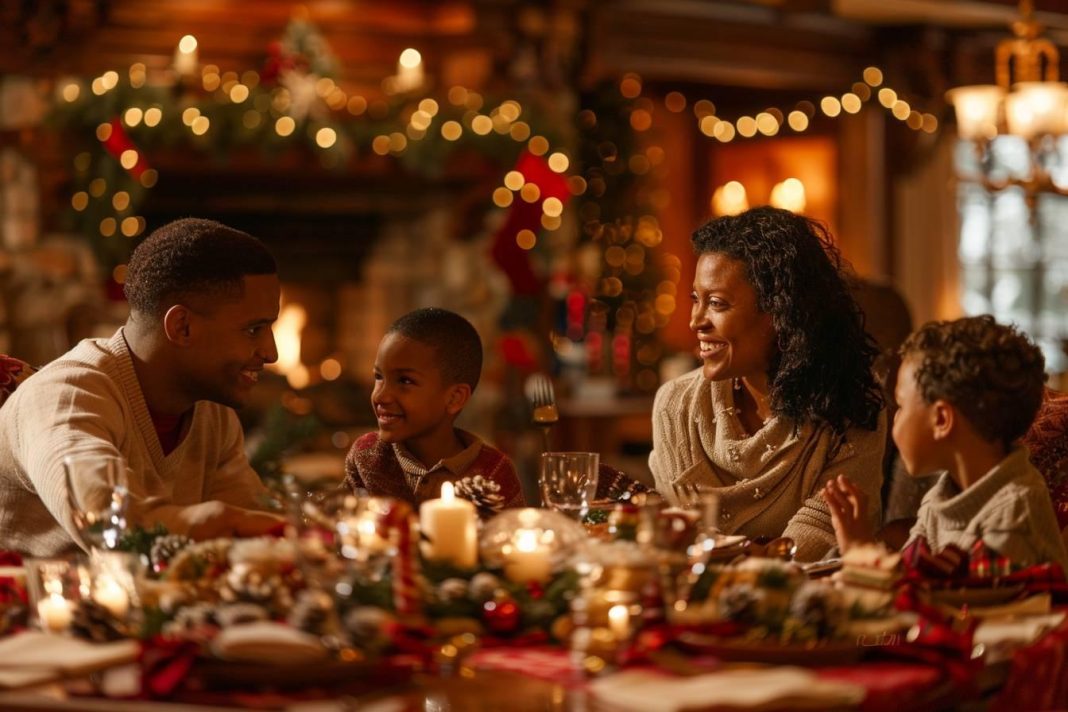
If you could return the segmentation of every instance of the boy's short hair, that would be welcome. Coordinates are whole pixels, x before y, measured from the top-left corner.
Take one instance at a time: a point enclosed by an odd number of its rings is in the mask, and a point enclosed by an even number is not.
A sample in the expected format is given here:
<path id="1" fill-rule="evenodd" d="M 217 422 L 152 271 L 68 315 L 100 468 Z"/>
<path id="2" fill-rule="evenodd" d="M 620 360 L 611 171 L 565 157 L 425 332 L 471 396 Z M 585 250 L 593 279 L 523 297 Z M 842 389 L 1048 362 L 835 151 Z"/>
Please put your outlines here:
<path id="1" fill-rule="evenodd" d="M 478 332 L 470 322 L 459 314 L 441 308 L 431 307 L 415 310 L 402 316 L 392 323 L 386 333 L 396 333 L 434 348 L 439 358 L 439 367 L 447 384 L 466 383 L 474 391 L 480 379 L 483 357 L 482 345 Z"/>
<path id="2" fill-rule="evenodd" d="M 269 275 L 277 273 L 277 266 L 271 254 L 259 240 L 248 234 L 212 220 L 185 217 L 154 230 L 134 251 L 129 262 L 124 288 L 125 294 L 133 310 L 154 316 L 161 316 L 178 296 L 209 294 L 215 296 L 239 293 L 243 277 L 251 275 Z"/>
<path id="3" fill-rule="evenodd" d="M 920 356 L 915 376 L 920 391 L 927 404 L 939 399 L 946 400 L 961 412 L 984 439 L 1002 442 L 1007 448 L 1028 431 L 1041 405 L 1046 377 L 1044 358 L 1040 350 L 1029 338 L 1014 327 L 998 324 L 989 314 L 950 321 L 929 322 L 909 336 L 899 350 L 903 358 L 915 354 Z"/>

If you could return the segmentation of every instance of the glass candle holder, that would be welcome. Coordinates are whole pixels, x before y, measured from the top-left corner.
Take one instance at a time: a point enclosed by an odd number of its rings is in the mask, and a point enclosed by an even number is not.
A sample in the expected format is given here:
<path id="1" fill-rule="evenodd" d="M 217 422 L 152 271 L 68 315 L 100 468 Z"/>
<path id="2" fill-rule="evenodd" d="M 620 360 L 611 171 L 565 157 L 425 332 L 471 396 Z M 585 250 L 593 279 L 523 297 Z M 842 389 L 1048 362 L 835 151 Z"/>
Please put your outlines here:
<path id="1" fill-rule="evenodd" d="M 486 523 L 480 537 L 480 555 L 483 562 L 490 567 L 503 569 L 506 577 L 515 583 L 544 582 L 563 566 L 577 546 L 586 539 L 585 529 L 575 521 L 557 512 L 531 508 L 506 510 Z"/>
<path id="2" fill-rule="evenodd" d="M 43 631 L 50 633 L 65 633 L 70 629 L 75 611 L 82 597 L 83 581 L 78 567 L 70 561 L 63 559 L 42 559 L 32 558 L 25 561 L 27 584 L 31 615 L 31 623 Z"/>
<path id="3" fill-rule="evenodd" d="M 108 611 L 115 620 L 125 622 L 129 621 L 140 612 L 141 606 L 139 591 L 139 583 L 143 576 L 142 562 L 136 554 L 129 552 L 95 550 L 90 554 L 89 567 L 89 597 L 92 601 Z"/>

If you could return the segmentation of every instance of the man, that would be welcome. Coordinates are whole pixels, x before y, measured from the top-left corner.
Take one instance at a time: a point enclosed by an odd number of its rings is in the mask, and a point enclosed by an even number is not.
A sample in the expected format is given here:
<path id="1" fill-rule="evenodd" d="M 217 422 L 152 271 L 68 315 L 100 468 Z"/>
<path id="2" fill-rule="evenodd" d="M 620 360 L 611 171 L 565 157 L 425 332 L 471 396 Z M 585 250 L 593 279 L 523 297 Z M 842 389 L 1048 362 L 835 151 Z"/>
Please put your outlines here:
<path id="1" fill-rule="evenodd" d="M 160 522 L 170 531 L 200 539 L 226 535 L 257 535 L 274 527 L 282 520 L 263 511 L 265 489 L 245 458 L 242 429 L 233 408 L 244 405 L 264 366 L 278 359 L 271 326 L 279 314 L 280 286 L 274 259 L 258 239 L 211 220 L 182 219 L 157 229 L 133 252 L 124 288 L 131 310 L 127 323 L 108 339 L 86 339 L 22 384 L 0 410 L 0 548 L 49 557 L 86 544 L 73 524 L 63 459 L 123 457 L 131 498 L 127 519 L 130 526 L 151 527 Z M 73 483 L 80 501 L 106 501 L 111 494 L 106 482 L 77 479 Z"/>

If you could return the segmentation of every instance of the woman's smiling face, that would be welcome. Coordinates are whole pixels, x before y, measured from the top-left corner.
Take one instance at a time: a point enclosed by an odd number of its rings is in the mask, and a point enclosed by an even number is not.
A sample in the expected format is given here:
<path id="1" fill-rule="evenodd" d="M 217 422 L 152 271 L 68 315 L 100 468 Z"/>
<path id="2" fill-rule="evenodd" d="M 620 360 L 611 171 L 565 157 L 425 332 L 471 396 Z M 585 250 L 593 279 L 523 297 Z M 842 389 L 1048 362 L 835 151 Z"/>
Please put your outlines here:
<path id="1" fill-rule="evenodd" d="M 722 253 L 704 253 L 698 259 L 693 286 L 690 328 L 697 334 L 704 375 L 708 379 L 717 381 L 733 378 L 741 378 L 762 380 L 768 372 L 774 353 L 776 338 L 772 317 L 758 308 L 756 291 L 747 279 L 745 264 Z"/>

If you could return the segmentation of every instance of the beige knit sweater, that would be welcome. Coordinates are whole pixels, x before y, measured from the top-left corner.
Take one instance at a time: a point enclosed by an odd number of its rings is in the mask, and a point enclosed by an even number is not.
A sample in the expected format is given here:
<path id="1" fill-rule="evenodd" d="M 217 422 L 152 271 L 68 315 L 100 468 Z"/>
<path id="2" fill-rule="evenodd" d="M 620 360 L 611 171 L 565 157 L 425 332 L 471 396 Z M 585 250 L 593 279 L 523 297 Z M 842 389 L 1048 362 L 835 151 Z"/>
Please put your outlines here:
<path id="1" fill-rule="evenodd" d="M 1021 566 L 1055 561 L 1068 572 L 1068 556 L 1055 515 L 1045 480 L 1029 461 L 1026 448 L 1016 447 L 1008 456 L 970 487 L 962 491 L 947 473 L 942 474 L 921 503 L 917 521 L 910 533 L 909 542 L 921 536 L 925 537 L 932 551 L 937 553 L 951 543 L 967 551 L 980 539 L 989 547 Z"/>
<path id="2" fill-rule="evenodd" d="M 24 382 L 0 410 L 0 550 L 13 550 L 35 556 L 51 556 L 74 548 L 77 544 L 69 509 L 63 465 L 65 455 L 120 454 L 127 462 L 132 500 L 128 522 L 151 528 L 158 521 L 175 534 L 188 531 L 189 505 L 214 500 L 254 509 L 262 508 L 263 484 L 249 465 L 243 447 L 243 432 L 233 409 L 205 401 L 196 403 L 187 433 L 176 449 L 164 456 L 134 369 L 122 329 L 109 339 L 87 339 Z M 107 496 L 98 483 L 80 482 L 75 485 L 88 496 Z"/>
<path id="3" fill-rule="evenodd" d="M 653 412 L 653 450 L 648 461 L 659 492 L 674 501 L 674 487 L 683 483 L 715 487 L 720 497 L 720 526 L 723 531 L 751 536 L 790 536 L 798 543 L 797 559 L 808 562 L 825 556 L 836 543 L 829 512 L 820 492 L 828 479 L 845 474 L 868 495 L 872 525 L 877 526 L 881 509 L 880 492 L 886 433 L 886 415 L 881 413 L 876 431 L 853 427 L 840 436 L 827 425 L 804 424 L 796 431 L 788 419 L 774 416 L 755 434 L 748 436 L 736 414 L 731 381 L 708 381 L 698 369 L 663 385 L 655 397 Z"/>

